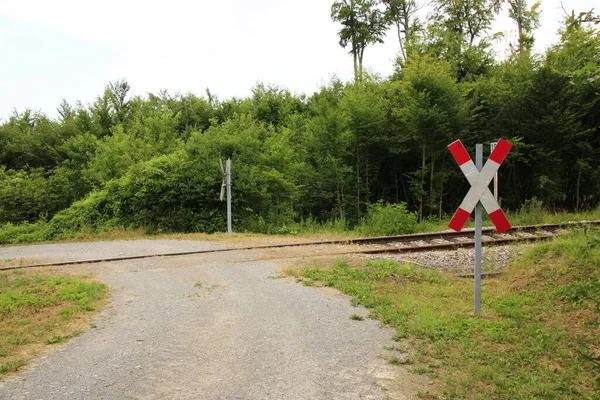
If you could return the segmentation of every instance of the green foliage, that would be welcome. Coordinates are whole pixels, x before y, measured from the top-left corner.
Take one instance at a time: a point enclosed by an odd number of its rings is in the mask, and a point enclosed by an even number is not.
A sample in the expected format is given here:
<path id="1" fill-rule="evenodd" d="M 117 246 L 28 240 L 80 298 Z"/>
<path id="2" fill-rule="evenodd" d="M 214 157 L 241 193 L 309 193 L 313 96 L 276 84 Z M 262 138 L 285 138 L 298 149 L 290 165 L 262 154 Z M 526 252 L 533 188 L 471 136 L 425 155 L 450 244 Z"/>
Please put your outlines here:
<path id="1" fill-rule="evenodd" d="M 375 43 L 382 43 L 384 35 L 387 29 L 387 23 L 385 15 L 378 7 L 378 1 L 374 0 L 341 0 L 333 3 L 331 7 L 331 16 L 332 20 L 341 24 L 343 28 L 339 31 L 340 45 L 345 48 L 350 44 L 350 53 L 353 57 L 354 64 L 355 82 L 362 82 L 363 76 L 363 57 L 366 46 Z"/>
<path id="2" fill-rule="evenodd" d="M 99 187 L 112 179 L 119 178 L 132 166 L 162 154 L 168 154 L 174 152 L 180 145 L 175 128 L 179 123 L 178 118 L 172 111 L 164 107 L 157 110 L 152 110 L 148 114 L 134 113 L 126 129 L 121 123 L 113 127 L 111 136 L 106 136 L 98 142 L 94 157 L 90 160 L 86 173 L 89 180 Z"/>
<path id="3" fill-rule="evenodd" d="M 521 206 L 517 215 L 518 220 L 520 225 L 524 225 L 539 224 L 543 222 L 544 211 L 543 208 L 543 203 L 535 197 L 525 200 Z"/>
<path id="4" fill-rule="evenodd" d="M 511 0 L 511 17 L 523 27 L 519 53 L 502 62 L 494 62 L 489 53 L 488 28 L 499 2 L 478 0 L 462 12 L 468 2 L 438 1 L 428 32 L 420 31 L 414 12 L 416 2 L 403 1 L 339 1 L 332 5 L 332 18 L 342 24 L 341 39 L 352 47 L 361 84 L 347 84 L 336 78 L 311 96 L 297 95 L 277 86 L 257 84 L 248 98 L 220 100 L 207 89 L 205 97 L 162 92 L 132 98 L 127 81 L 110 82 L 91 105 L 60 103 L 58 121 L 27 110 L 0 123 L 0 243 L 54 239 L 113 229 L 139 229 L 155 232 L 212 232 L 225 230 L 225 205 L 218 200 L 222 178 L 217 161 L 230 157 L 233 162 L 233 220 L 235 231 L 294 234 L 323 228 L 376 230 L 393 233 L 414 229 L 371 221 L 374 203 L 404 204 L 408 213 L 416 212 L 422 227 L 444 222 L 460 203 L 469 186 L 447 150 L 448 143 L 460 138 L 470 150 L 477 143 L 488 143 L 502 137 L 514 144 L 499 173 L 501 206 L 514 213 L 517 223 L 550 222 L 558 211 L 586 212 L 600 204 L 600 95 L 600 35 L 588 22 L 594 18 L 590 12 L 568 17 L 557 43 L 541 56 L 526 51 L 532 40 L 530 29 L 535 25 L 535 6 Z M 393 77 L 384 79 L 359 72 L 364 47 L 379 40 L 388 23 L 397 24 L 405 52 Z M 543 211 L 533 210 L 527 199 L 536 199 L 544 205 Z"/>
<path id="5" fill-rule="evenodd" d="M 7 223 L 0 226 L 0 244 L 11 244 L 33 242 L 39 242 L 52 239 L 47 234 L 47 222 L 38 222 L 33 224 L 25 222 L 24 223 L 18 224 Z"/>
<path id="6" fill-rule="evenodd" d="M 530 51 L 533 45 L 534 41 L 533 31 L 539 27 L 539 20 L 541 12 L 540 8 L 541 4 L 541 1 L 534 2 L 529 8 L 526 1 L 527 0 L 508 0 L 509 10 L 509 17 L 516 23 L 517 27 L 518 40 L 516 48 L 516 53 L 520 56 Z"/>
<path id="7" fill-rule="evenodd" d="M 78 196 L 76 183 L 77 179 L 76 172 L 65 166 L 58 167 L 46 172 L 41 168 L 32 169 L 28 171 L 18 170 L 7 170 L 0 165 L 0 224 L 5 222 L 17 223 L 25 221 L 30 222 L 49 217 L 58 211 L 68 206 Z"/>
<path id="8" fill-rule="evenodd" d="M 417 226 L 417 217 L 416 213 L 408 211 L 407 207 L 405 203 L 391 204 L 386 204 L 381 201 L 369 206 L 367 215 L 356 229 L 361 235 L 372 236 L 398 235 L 412 233 L 416 232 Z"/>
<path id="9" fill-rule="evenodd" d="M 428 52 L 451 63 L 456 71 L 456 77 L 460 80 L 470 80 L 486 73 L 493 61 L 491 54 L 489 31 L 493 21 L 500 9 L 503 2 L 496 0 L 433 0 L 433 10 L 423 51 Z"/>

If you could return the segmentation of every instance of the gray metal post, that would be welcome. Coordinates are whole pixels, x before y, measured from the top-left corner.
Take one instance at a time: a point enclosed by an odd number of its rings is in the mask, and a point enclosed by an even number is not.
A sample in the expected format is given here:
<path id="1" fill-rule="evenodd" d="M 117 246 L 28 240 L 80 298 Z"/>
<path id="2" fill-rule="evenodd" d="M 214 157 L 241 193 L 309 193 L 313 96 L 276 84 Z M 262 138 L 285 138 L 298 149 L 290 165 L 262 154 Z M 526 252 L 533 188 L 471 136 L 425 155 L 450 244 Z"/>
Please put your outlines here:
<path id="1" fill-rule="evenodd" d="M 231 200 L 231 160 L 228 158 L 226 162 L 226 180 L 227 202 L 227 224 L 228 234 L 231 235 L 232 233 L 232 223 Z"/>
<path id="2" fill-rule="evenodd" d="M 481 273 L 482 251 L 482 206 L 479 200 L 475 208 L 475 257 L 474 280 L 474 307 L 475 315 L 479 316 L 481 313 Z M 483 164 L 483 144 L 476 144 L 476 166 L 479 171 L 481 171 Z"/>

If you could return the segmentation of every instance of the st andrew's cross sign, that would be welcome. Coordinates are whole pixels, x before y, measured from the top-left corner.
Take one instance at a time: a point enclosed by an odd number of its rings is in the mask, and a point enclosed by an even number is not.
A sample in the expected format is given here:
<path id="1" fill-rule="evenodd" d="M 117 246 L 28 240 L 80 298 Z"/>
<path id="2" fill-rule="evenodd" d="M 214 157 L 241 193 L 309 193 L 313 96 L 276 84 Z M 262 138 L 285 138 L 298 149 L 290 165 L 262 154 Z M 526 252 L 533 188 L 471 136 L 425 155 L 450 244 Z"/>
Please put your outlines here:
<path id="1" fill-rule="evenodd" d="M 501 233 L 512 227 L 488 187 L 512 146 L 509 142 L 500 139 L 495 147 L 486 163 L 482 167 L 483 157 L 483 144 L 476 144 L 476 165 L 459 139 L 452 143 L 448 147 L 471 186 L 449 224 L 450 228 L 460 232 L 473 211 L 475 209 L 475 257 L 474 280 L 474 313 L 479 316 L 481 312 L 481 286 L 482 270 L 481 266 L 482 256 L 482 205 L 488 213 L 497 230 Z"/>
<path id="2" fill-rule="evenodd" d="M 460 232 L 470 216 L 478 202 L 482 204 L 499 233 L 501 233 L 511 228 L 511 226 L 504 213 L 495 199 L 488 186 L 513 145 L 504 139 L 500 139 L 483 168 L 479 171 L 461 141 L 457 140 L 448 146 L 449 149 L 471 186 L 448 226 L 455 231 Z"/>

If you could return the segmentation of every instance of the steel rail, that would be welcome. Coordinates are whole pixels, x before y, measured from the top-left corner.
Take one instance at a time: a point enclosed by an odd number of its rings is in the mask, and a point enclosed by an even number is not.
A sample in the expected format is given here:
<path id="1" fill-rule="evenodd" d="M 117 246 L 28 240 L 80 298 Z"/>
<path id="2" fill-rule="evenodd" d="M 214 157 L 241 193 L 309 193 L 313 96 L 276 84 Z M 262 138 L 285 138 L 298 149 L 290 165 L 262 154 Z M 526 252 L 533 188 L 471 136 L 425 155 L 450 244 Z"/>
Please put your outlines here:
<path id="1" fill-rule="evenodd" d="M 370 254 L 375 254 L 399 252 L 416 252 L 445 249 L 451 249 L 465 247 L 473 247 L 476 243 L 473 241 L 463 241 L 459 242 L 439 243 L 433 244 L 429 244 L 401 247 L 388 247 L 377 249 L 356 250 L 355 253 Z M 554 237 L 554 235 L 538 235 L 536 236 L 501 238 L 484 239 L 482 242 L 487 245 L 492 244 L 504 244 L 522 241 L 535 241 L 547 239 Z M 354 252 L 346 252 L 350 254 Z"/>
<path id="2" fill-rule="evenodd" d="M 80 260 L 65 261 L 46 263 L 9 266 L 0 267 L 0 271 L 41 267 L 50 267 L 134 260 L 138 259 L 192 255 L 234 251 L 254 250 L 289 247 L 330 244 L 365 244 L 397 242 L 407 242 L 428 239 L 463 237 L 474 232 L 471 228 L 461 232 L 437 232 L 365 238 L 359 238 L 336 240 L 330 240 L 283 244 L 252 246 L 180 252 L 152 254 Z M 374 254 L 390 252 L 411 252 L 474 246 L 474 242 L 468 241 L 400 247 L 389 247 L 378 249 L 365 249 L 335 253 L 329 255 L 350 254 Z M 533 232 L 546 229 L 556 229 L 587 225 L 600 225 L 600 220 L 591 221 L 571 222 L 559 224 L 547 224 L 515 227 L 504 233 Z M 484 244 L 497 243 L 501 244 L 519 241 L 534 241 L 552 237 L 552 234 L 542 236 L 536 236 L 490 239 L 484 240 Z M 494 228 L 488 227 L 483 229 L 483 233 L 494 232 Z"/>
<path id="3" fill-rule="evenodd" d="M 369 244 L 381 242 L 406 241 L 410 241 L 434 238 L 451 238 L 468 236 L 470 234 L 474 234 L 474 229 L 466 229 L 460 232 L 449 231 L 422 233 L 402 235 L 392 236 L 385 236 L 369 238 L 362 238 L 350 239 L 339 241 L 332 241 L 341 244 Z M 600 220 L 595 220 L 591 221 L 569 222 L 558 224 L 543 224 L 535 225 L 515 226 L 503 234 L 513 234 L 519 232 L 535 232 L 541 230 L 548 230 L 573 227 L 573 226 L 594 225 L 600 225 Z M 481 233 L 495 233 L 495 227 L 484 227 Z"/>

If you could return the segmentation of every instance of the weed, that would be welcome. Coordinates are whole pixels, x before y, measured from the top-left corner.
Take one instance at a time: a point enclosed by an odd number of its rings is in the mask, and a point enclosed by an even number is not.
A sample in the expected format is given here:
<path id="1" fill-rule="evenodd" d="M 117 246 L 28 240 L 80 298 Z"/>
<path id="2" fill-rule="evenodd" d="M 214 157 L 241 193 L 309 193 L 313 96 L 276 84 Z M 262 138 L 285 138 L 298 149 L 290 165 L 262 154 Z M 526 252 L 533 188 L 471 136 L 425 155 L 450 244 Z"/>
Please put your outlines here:
<path id="1" fill-rule="evenodd" d="M 413 362 L 409 357 L 403 358 L 396 357 L 392 356 L 394 357 L 385 357 L 385 359 L 389 364 L 401 366 L 399 365 L 409 365 L 413 364 Z"/>
<path id="2" fill-rule="evenodd" d="M 75 310 L 74 311 L 73 307 L 65 307 L 59 311 L 59 315 L 62 317 L 66 319 L 70 319 L 73 317 Z"/>
<path id="3" fill-rule="evenodd" d="M 54 344 L 61 343 L 67 340 L 69 337 L 68 335 L 64 336 L 60 335 L 56 335 L 51 338 L 43 342 L 48 345 Z"/>
<path id="4" fill-rule="evenodd" d="M 357 314 L 352 314 L 350 317 L 351 320 L 361 321 L 365 320 L 363 319 L 365 318 Z"/>
<path id="5" fill-rule="evenodd" d="M 194 285 L 194 287 L 199 288 L 197 289 L 202 289 L 203 285 L 203 282 L 201 281 L 197 281 Z"/>
<path id="6" fill-rule="evenodd" d="M 25 365 L 25 363 L 23 359 L 19 358 L 18 359 L 10 360 L 6 362 L 0 364 L 0 376 L 9 372 L 18 371 L 21 367 Z"/>

